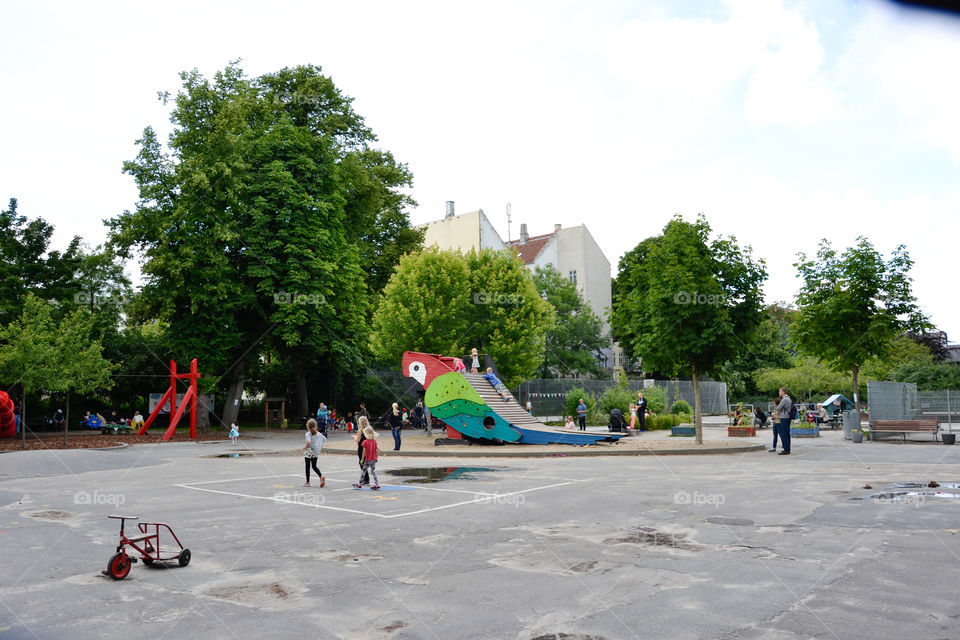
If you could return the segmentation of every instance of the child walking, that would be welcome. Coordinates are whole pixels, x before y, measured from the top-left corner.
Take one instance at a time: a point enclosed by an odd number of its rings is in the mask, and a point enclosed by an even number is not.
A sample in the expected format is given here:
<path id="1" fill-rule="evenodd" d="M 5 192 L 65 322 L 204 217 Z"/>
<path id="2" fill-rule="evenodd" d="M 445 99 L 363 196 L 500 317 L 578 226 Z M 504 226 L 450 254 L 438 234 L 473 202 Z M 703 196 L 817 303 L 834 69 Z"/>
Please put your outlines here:
<path id="1" fill-rule="evenodd" d="M 353 485 L 356 489 L 361 489 L 364 476 L 368 473 L 372 476 L 374 484 L 371 488 L 373 490 L 380 490 L 378 478 L 375 468 L 378 457 L 378 447 L 376 439 L 376 433 L 372 427 L 368 426 L 362 431 L 365 438 L 361 444 L 363 449 L 361 478 L 359 482 Z"/>
<path id="2" fill-rule="evenodd" d="M 239 433 L 238 427 L 236 423 L 232 423 L 230 431 L 229 436 L 232 441 L 234 446 L 236 446 Z"/>
<path id="3" fill-rule="evenodd" d="M 310 473 L 311 467 L 320 479 L 320 487 L 325 487 L 325 478 L 317 466 L 317 459 L 327 438 L 319 432 L 317 421 L 312 418 L 307 421 L 308 430 L 305 435 L 305 444 L 302 449 L 304 454 L 306 481 L 303 486 L 310 487 Z"/>

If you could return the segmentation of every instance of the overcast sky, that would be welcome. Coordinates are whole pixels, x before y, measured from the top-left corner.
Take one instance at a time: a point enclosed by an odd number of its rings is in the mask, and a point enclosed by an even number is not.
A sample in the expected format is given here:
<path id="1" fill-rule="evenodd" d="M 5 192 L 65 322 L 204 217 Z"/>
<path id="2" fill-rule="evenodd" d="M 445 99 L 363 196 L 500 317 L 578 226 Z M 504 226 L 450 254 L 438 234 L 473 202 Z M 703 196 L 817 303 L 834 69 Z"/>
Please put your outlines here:
<path id="1" fill-rule="evenodd" d="M 155 99 L 158 91 L 179 89 L 178 71 L 194 68 L 209 76 L 237 58 L 250 76 L 307 63 L 322 66 L 379 136 L 379 145 L 409 165 L 415 177 L 413 223 L 442 218 L 445 200 L 455 200 L 458 214 L 481 208 L 507 238 L 506 203 L 512 203 L 514 239 L 524 221 L 533 235 L 585 223 L 610 260 L 614 276 L 619 257 L 646 237 L 659 233 L 672 214 L 705 214 L 716 232 L 735 235 L 766 261 L 770 277 L 765 287 L 767 301 L 792 301 L 799 283 L 793 265 L 798 250 L 813 254 L 824 236 L 843 249 L 865 234 L 886 256 L 900 242 L 911 251 L 916 298 L 935 323 L 960 342 L 960 309 L 956 263 L 960 228 L 960 20 L 936 14 L 905 12 L 881 0 L 634 1 L 434 3 L 409 1 L 355 2 L 201 3 L 6 2 L 0 5 L 0 202 L 17 197 L 22 215 L 43 217 L 57 227 L 56 246 L 64 246 L 75 233 L 94 245 L 106 238 L 100 221 L 133 207 L 137 192 L 120 164 L 136 154 L 134 142 L 147 124 L 167 132 L 169 111 Z"/>

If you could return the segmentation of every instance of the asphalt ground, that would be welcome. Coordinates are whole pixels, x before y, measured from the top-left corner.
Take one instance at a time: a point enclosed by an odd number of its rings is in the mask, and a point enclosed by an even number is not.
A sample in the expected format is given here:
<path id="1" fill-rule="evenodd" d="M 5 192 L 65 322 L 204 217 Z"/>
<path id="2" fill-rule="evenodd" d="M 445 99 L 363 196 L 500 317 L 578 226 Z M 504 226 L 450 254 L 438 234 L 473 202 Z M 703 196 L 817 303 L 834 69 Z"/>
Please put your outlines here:
<path id="1" fill-rule="evenodd" d="M 0 640 L 84 638 L 508 638 L 512 639 L 719 638 L 954 639 L 960 637 L 960 607 L 956 604 L 960 543 L 960 503 L 946 486 L 916 495 L 895 495 L 893 483 L 960 482 L 960 447 L 925 443 L 849 443 L 836 432 L 814 440 L 794 440 L 792 456 L 779 456 L 763 451 L 731 454 L 532 458 L 384 457 L 379 466 L 382 492 L 352 489 L 359 472 L 354 456 L 323 454 L 319 462 L 328 485 L 304 488 L 299 431 L 231 443 L 146 445 L 108 451 L 42 451 L 0 454 Z M 137 514 L 144 521 L 168 523 L 193 555 L 189 566 L 135 564 L 126 580 L 115 581 L 101 574 L 116 547 L 119 527 L 109 513 Z"/>

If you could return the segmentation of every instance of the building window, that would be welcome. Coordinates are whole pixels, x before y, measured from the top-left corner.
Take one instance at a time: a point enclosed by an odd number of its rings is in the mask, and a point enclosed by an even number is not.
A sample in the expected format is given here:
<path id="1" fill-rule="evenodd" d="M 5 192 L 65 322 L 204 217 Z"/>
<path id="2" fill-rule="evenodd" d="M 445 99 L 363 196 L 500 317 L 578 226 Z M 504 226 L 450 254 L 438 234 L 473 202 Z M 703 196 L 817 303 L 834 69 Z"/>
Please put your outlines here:
<path id="1" fill-rule="evenodd" d="M 576 284 L 577 282 L 577 274 L 576 270 L 570 270 L 568 273 L 568 278 L 570 282 Z"/>

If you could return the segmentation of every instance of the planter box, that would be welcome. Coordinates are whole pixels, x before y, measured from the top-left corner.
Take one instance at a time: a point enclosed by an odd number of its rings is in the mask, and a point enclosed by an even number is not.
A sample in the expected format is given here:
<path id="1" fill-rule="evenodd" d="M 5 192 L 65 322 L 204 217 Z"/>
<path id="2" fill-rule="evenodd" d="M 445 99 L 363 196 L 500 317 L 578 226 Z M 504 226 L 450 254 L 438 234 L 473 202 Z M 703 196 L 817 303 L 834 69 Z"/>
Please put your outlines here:
<path id="1" fill-rule="evenodd" d="M 792 427 L 790 430 L 791 438 L 808 438 L 819 437 L 819 426 L 813 426 L 811 427 Z"/>
<path id="2" fill-rule="evenodd" d="M 677 426 L 671 428 L 671 435 L 675 436 L 679 436 L 688 437 L 695 436 L 695 427 L 691 426 Z"/>
<path id="3" fill-rule="evenodd" d="M 756 436 L 756 427 L 738 426 L 728 427 L 728 437 L 752 437 Z"/>

